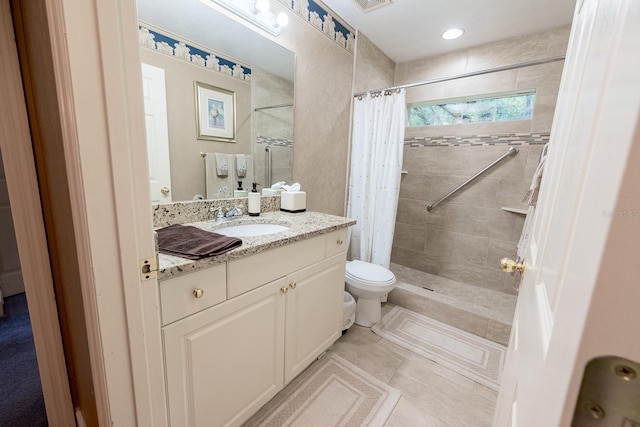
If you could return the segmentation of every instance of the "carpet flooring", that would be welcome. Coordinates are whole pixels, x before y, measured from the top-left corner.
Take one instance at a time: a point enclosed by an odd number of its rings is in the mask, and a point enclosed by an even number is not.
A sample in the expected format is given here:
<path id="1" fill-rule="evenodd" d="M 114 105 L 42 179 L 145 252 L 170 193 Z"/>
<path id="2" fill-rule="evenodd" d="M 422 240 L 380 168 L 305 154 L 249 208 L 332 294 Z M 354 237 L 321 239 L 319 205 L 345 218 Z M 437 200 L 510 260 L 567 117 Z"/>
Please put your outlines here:
<path id="1" fill-rule="evenodd" d="M 42 391 L 26 299 L 24 294 L 18 294 L 4 299 L 5 316 L 0 317 L 0 426 L 23 427 L 36 427 L 47 426 L 46 413 Z"/>
<path id="2" fill-rule="evenodd" d="M 479 383 L 497 391 L 507 349 L 501 345 L 458 329 L 396 305 L 372 330 L 378 335 L 456 372 Z"/>
<path id="3" fill-rule="evenodd" d="M 330 352 L 313 364 L 279 393 L 245 424 L 244 427 L 335 427 L 342 426 L 383 427 L 401 396 L 400 392 L 367 373 L 334 353 Z"/>

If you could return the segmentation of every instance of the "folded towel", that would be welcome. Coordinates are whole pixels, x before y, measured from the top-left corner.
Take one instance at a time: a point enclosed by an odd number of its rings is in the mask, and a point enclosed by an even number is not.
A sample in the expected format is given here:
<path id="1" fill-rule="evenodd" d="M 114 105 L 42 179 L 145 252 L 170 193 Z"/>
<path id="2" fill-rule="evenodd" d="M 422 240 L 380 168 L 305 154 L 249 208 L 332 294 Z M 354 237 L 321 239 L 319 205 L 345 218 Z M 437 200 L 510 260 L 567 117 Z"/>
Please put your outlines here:
<path id="1" fill-rule="evenodd" d="M 224 253 L 242 245 L 242 240 L 203 230 L 196 227 L 174 224 L 157 230 L 159 251 L 161 253 L 185 258 L 194 260 Z"/>
<path id="2" fill-rule="evenodd" d="M 237 154 L 236 156 L 237 172 L 237 177 L 242 178 L 246 177 L 247 171 L 247 156 L 243 154 Z"/>
<path id="3" fill-rule="evenodd" d="M 216 165 L 216 174 L 219 176 L 227 176 L 228 174 L 228 163 L 227 159 L 228 159 L 227 155 L 222 153 L 215 153 Z"/>

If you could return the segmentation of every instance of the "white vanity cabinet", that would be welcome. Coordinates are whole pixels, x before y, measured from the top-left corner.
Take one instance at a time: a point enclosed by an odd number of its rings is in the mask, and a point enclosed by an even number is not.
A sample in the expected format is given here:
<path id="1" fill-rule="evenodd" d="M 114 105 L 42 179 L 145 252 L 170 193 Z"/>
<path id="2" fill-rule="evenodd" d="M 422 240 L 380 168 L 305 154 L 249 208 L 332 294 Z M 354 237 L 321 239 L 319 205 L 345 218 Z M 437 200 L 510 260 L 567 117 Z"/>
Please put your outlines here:
<path id="1" fill-rule="evenodd" d="M 341 335 L 345 266 L 345 257 L 344 253 L 332 257 L 314 265 L 287 276 L 289 290 L 286 295 L 286 318 L 284 383 L 287 384 L 309 365 Z"/>
<path id="2" fill-rule="evenodd" d="M 285 315 L 285 296 L 280 289 L 289 285 L 284 277 L 244 295 L 243 295 L 174 323 L 163 328 L 167 389 L 170 425 L 174 427 L 238 425 L 247 419 L 283 387 L 283 370 Z"/>
<path id="3" fill-rule="evenodd" d="M 337 231 L 232 261 L 227 264 L 227 300 L 163 327 L 163 333 L 169 417 L 171 426 L 235 426 L 243 423 L 313 361 L 340 336 L 342 321 L 342 308 L 346 254 L 346 228 Z M 175 278 L 161 284 L 167 288 Z"/>

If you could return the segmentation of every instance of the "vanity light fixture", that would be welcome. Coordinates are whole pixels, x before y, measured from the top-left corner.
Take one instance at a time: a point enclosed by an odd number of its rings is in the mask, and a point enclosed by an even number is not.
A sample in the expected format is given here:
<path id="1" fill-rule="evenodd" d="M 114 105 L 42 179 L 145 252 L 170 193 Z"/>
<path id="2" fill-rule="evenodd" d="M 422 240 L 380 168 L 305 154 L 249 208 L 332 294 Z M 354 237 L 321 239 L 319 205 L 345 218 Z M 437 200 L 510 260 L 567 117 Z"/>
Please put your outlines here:
<path id="1" fill-rule="evenodd" d="M 454 28 L 446 31 L 442 33 L 441 37 L 446 40 L 451 40 L 456 39 L 460 37 L 464 34 L 464 30 L 459 28 Z"/>
<path id="2" fill-rule="evenodd" d="M 256 13 L 266 13 L 270 10 L 270 5 L 269 0 L 255 0 L 254 4 L 255 12 Z"/>
<path id="3" fill-rule="evenodd" d="M 289 21 L 288 15 L 283 12 L 280 12 L 276 17 L 275 22 L 276 20 L 276 25 L 283 27 L 287 26 Z"/>
<path id="4" fill-rule="evenodd" d="M 275 36 L 278 36 L 281 32 L 282 27 L 286 26 L 288 22 L 288 17 L 284 12 L 277 15 L 269 11 L 270 7 L 269 0 L 201 0 L 201 2 L 215 8 L 214 4 L 221 6 L 235 14 L 243 18 Z"/>

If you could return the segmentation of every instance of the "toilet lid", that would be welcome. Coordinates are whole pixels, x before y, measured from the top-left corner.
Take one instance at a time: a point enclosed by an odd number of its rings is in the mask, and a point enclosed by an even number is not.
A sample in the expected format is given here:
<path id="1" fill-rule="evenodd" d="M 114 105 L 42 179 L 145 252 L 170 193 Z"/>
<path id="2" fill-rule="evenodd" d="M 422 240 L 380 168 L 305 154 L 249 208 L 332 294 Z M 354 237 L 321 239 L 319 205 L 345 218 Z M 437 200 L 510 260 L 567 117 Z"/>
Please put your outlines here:
<path id="1" fill-rule="evenodd" d="M 360 281 L 374 283 L 389 283 L 395 281 L 395 276 L 390 270 L 378 265 L 358 260 L 353 260 L 355 261 L 348 262 L 346 266 L 346 275 Z"/>

